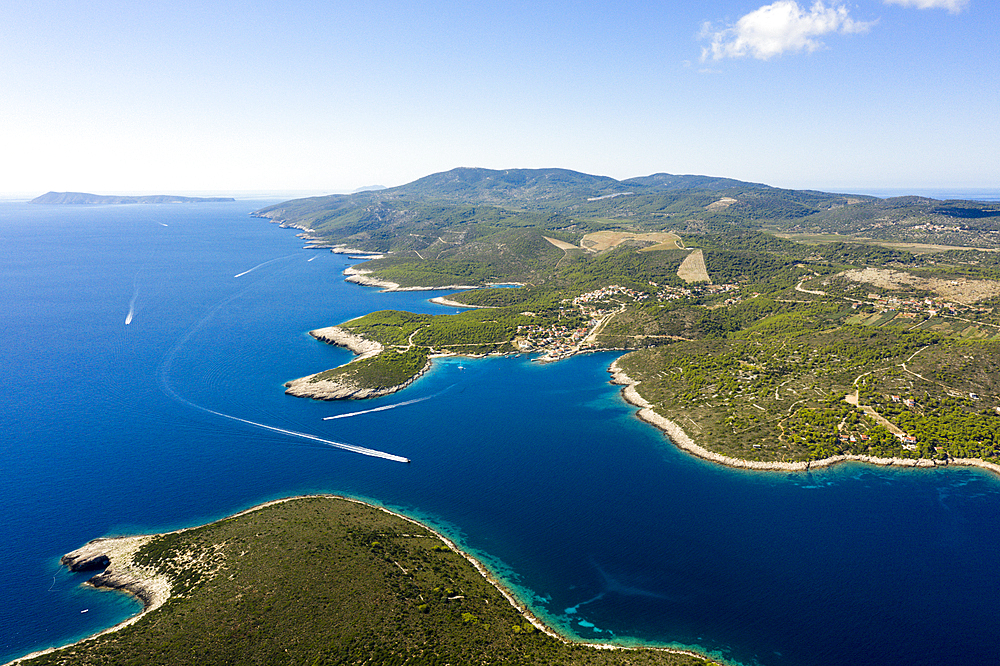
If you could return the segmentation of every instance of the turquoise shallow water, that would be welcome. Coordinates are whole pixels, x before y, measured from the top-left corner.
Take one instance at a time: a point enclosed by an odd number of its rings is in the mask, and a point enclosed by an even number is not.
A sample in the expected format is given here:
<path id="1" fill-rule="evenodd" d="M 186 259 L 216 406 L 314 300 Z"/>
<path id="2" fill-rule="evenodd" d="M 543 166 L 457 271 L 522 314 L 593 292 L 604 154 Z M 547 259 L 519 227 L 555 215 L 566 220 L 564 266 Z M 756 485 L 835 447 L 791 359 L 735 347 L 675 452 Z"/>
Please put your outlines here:
<path id="1" fill-rule="evenodd" d="M 994 560 L 1000 549 L 1000 482 L 977 469 L 903 471 L 847 465 L 811 474 L 756 474 L 718 467 L 677 452 L 655 429 L 637 421 L 605 370 L 616 355 L 598 354 L 542 366 L 523 357 L 438 361 L 433 371 L 402 393 L 362 403 L 319 403 L 284 396 L 282 382 L 347 361 L 350 353 L 315 342 L 305 332 L 378 309 L 451 312 L 428 302 L 433 292 L 383 294 L 342 282 L 343 257 L 304 249 L 292 232 L 246 216 L 261 203 L 67 208 L 0 203 L 0 352 L 6 379 L 1 384 L 0 554 L 7 570 L 0 581 L 0 660 L 92 633 L 136 612 L 128 598 L 78 587 L 84 578 L 59 569 L 58 556 L 97 536 L 155 531 L 202 523 L 273 498 L 311 492 L 337 492 L 368 499 L 428 521 L 480 556 L 556 627 L 589 640 L 691 645 L 744 664 L 924 664 L 993 662 L 1000 632 L 993 620 L 1000 587 Z M 370 458 L 205 411 L 409 457 L 410 465 Z M 392 405 L 397 407 L 324 422 L 323 417 Z"/>

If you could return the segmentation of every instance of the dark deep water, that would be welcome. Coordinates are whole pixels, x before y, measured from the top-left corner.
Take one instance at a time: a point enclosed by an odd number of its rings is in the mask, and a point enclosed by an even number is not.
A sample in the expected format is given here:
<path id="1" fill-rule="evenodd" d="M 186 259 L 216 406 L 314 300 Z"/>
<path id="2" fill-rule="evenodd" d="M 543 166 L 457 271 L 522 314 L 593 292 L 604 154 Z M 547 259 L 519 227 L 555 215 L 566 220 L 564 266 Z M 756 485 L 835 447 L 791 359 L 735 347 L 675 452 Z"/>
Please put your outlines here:
<path id="1" fill-rule="evenodd" d="M 294 233 L 246 215 L 265 202 L 241 201 L 232 204 L 78 207 L 0 203 L 0 353 L 5 381 L 0 382 L 0 562 L 0 662 L 101 630 L 139 610 L 127 597 L 80 588 L 85 577 L 59 568 L 58 556 L 98 536 L 158 531 L 203 523 L 276 497 L 330 491 L 364 498 L 413 515 L 448 533 L 494 568 L 550 623 L 588 640 L 684 644 L 742 664 L 996 664 L 1000 633 L 995 608 L 1000 598 L 1000 481 L 972 469 L 903 471 L 848 465 L 809 474 L 748 473 L 719 467 L 677 452 L 658 432 L 636 419 L 605 373 L 615 354 L 598 354 L 542 366 L 522 357 L 483 360 L 449 359 L 402 393 L 367 402 L 319 403 L 284 396 L 282 382 L 345 362 L 351 353 L 315 342 L 305 332 L 379 309 L 450 312 L 427 301 L 435 292 L 382 293 L 345 283 L 340 273 L 351 262 L 328 252 L 303 250 Z M 217 416 L 195 406 L 248 420 L 408 457 L 409 465 L 368 457 Z M 328 421 L 321 418 L 425 397 L 420 403 Z"/>

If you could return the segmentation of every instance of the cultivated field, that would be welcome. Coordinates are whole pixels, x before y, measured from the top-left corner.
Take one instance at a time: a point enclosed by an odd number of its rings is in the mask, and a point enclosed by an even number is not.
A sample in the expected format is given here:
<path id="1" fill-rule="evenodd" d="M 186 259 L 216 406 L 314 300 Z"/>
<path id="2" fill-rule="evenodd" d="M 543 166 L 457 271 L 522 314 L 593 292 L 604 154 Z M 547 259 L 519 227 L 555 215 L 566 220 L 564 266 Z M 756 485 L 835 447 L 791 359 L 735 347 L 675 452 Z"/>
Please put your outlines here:
<path id="1" fill-rule="evenodd" d="M 655 245 L 642 249 L 646 251 L 661 249 L 684 249 L 680 238 L 675 234 L 668 232 L 655 232 L 638 234 L 630 232 L 612 231 L 601 231 L 588 234 L 581 240 L 581 247 L 595 253 L 615 247 L 625 241 L 631 240 L 654 243 Z"/>
<path id="2" fill-rule="evenodd" d="M 687 283 L 702 282 L 711 282 L 705 263 L 703 252 L 700 248 L 691 252 L 684 260 L 678 268 L 677 275 Z"/>

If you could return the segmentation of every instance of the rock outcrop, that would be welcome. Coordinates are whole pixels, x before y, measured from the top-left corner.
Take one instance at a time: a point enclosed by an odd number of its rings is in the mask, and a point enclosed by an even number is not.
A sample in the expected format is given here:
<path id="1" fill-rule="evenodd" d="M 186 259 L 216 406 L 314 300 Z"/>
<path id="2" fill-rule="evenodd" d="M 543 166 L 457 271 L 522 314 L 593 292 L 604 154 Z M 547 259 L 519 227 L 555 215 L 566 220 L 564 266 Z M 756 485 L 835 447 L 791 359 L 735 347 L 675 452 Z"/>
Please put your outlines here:
<path id="1" fill-rule="evenodd" d="M 348 267 L 342 273 L 347 276 L 346 281 L 358 284 L 364 286 L 378 287 L 385 291 L 392 291 L 399 290 L 400 285 L 391 281 L 383 280 L 370 276 L 371 271 L 360 269 L 356 269 L 352 267 Z"/>
<path id="2" fill-rule="evenodd" d="M 316 379 L 319 373 L 285 382 L 286 394 L 294 396 L 322 400 L 365 399 L 391 394 L 404 388 L 424 374 L 430 367 L 430 361 L 415 375 L 405 382 L 396 386 L 376 388 L 361 387 L 353 383 L 346 377 L 336 380 Z M 343 328 L 333 326 L 314 330 L 309 332 L 313 337 L 321 341 L 349 349 L 358 355 L 351 363 L 374 356 L 382 352 L 384 348 L 382 344 L 355 334 Z"/>
<path id="3" fill-rule="evenodd" d="M 86 571 L 103 569 L 103 571 L 87 581 L 88 585 L 98 588 L 119 590 L 135 596 L 143 605 L 146 612 L 163 604 L 170 595 L 170 584 L 165 576 L 145 567 L 137 566 L 133 561 L 133 557 L 140 547 L 152 538 L 151 536 L 95 539 L 80 548 L 62 556 L 61 563 L 72 571 Z"/>
<path id="4" fill-rule="evenodd" d="M 97 552 L 92 549 L 90 551 L 85 547 L 63 556 L 60 561 L 65 566 L 72 572 L 98 571 L 106 569 L 111 563 L 109 556 L 103 552 Z"/>
<path id="5" fill-rule="evenodd" d="M 370 357 L 382 352 L 384 348 L 382 344 L 355 334 L 337 326 L 332 326 L 310 331 L 309 334 L 320 341 L 346 348 L 358 355 L 358 359 Z"/>
<path id="6" fill-rule="evenodd" d="M 395 386 L 382 388 L 363 388 L 346 381 L 314 380 L 316 374 L 290 381 L 285 384 L 286 394 L 320 400 L 340 400 L 349 399 L 354 400 L 372 398 L 390 394 L 398 391 L 408 386 L 424 374 L 430 368 L 430 361 L 416 374 L 404 383 Z"/>

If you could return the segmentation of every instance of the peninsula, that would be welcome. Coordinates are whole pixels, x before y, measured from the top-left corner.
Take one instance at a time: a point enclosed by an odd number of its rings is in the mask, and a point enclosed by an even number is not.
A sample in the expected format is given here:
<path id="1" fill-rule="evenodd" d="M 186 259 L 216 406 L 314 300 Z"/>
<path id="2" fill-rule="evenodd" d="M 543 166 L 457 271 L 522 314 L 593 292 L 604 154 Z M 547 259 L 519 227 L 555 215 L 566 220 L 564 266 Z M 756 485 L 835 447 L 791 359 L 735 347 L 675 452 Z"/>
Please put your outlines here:
<path id="1" fill-rule="evenodd" d="M 426 349 L 407 345 L 400 349 L 392 348 L 388 350 L 380 343 L 355 334 L 348 328 L 335 326 L 311 331 L 310 335 L 321 341 L 348 348 L 358 356 L 350 362 L 337 368 L 286 382 L 286 394 L 324 400 L 371 398 L 389 394 L 406 387 L 429 369 L 430 363 Z"/>
<path id="2" fill-rule="evenodd" d="M 391 189 L 285 202 L 253 214 L 300 230 L 312 247 L 354 248 L 377 256 L 344 271 L 353 282 L 390 289 L 475 287 L 447 296 L 447 304 L 468 307 L 455 315 L 420 315 L 396 311 L 376 312 L 335 326 L 386 351 L 295 382 L 296 395 L 328 398 L 373 396 L 401 388 L 424 372 L 435 354 L 531 354 L 543 362 L 598 350 L 625 350 L 616 367 L 647 415 L 657 415 L 676 444 L 718 462 L 764 469 L 796 469 L 843 460 L 911 465 L 980 464 L 994 470 L 1000 451 L 1000 204 L 907 197 L 892 199 L 776 188 L 721 178 L 661 174 L 622 181 L 559 169 L 519 170 L 455 169 Z"/>
<path id="3" fill-rule="evenodd" d="M 34 204 L 75 205 L 96 205 L 147 204 L 180 203 L 208 203 L 231 202 L 236 200 L 231 197 L 191 197 L 172 195 L 145 195 L 133 196 L 103 195 L 75 192 L 55 192 L 51 191 L 28 202 Z"/>
<path id="4" fill-rule="evenodd" d="M 632 649 L 568 641 L 532 614 L 484 566 L 440 534 L 404 516 L 354 500 L 331 496 L 313 496 L 274 501 L 207 525 L 164 534 L 95 540 L 62 558 L 66 567 L 103 569 L 89 584 L 135 595 L 145 605 L 142 614 L 77 644 L 28 655 L 11 663 L 36 666 L 81 663 L 206 664 L 271 663 L 337 664 L 344 663 L 438 665 L 524 663 L 607 665 L 624 663 L 678 666 L 706 665 L 705 658 L 687 650 L 660 648 Z"/>

